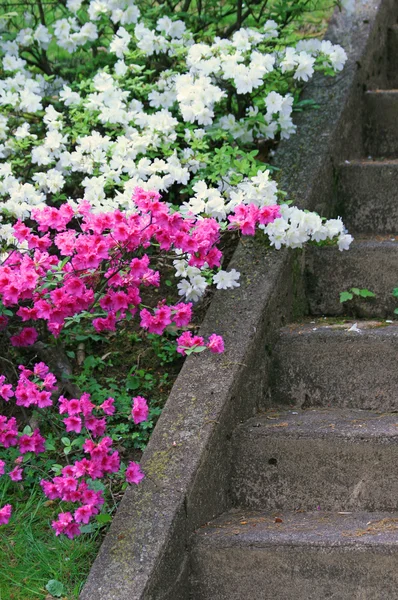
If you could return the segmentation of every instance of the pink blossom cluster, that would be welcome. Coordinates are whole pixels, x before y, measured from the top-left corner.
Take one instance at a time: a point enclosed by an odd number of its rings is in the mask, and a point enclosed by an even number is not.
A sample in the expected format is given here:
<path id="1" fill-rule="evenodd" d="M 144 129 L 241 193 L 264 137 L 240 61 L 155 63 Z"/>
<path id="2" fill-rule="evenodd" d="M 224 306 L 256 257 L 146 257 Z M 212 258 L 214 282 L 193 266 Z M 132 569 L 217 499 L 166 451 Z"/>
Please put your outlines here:
<path id="1" fill-rule="evenodd" d="M 192 303 L 180 303 L 170 306 L 166 305 L 163 300 L 158 306 L 152 315 L 147 309 L 142 309 L 140 313 L 141 321 L 140 323 L 141 327 L 151 333 L 162 335 L 168 325 L 174 322 L 177 327 L 182 327 L 186 326 L 190 323 L 192 316 Z"/>
<path id="2" fill-rule="evenodd" d="M 254 204 L 241 204 L 236 206 L 233 214 L 228 216 L 230 223 L 229 228 L 238 229 L 242 232 L 243 235 L 254 235 L 258 224 L 266 225 L 275 221 L 275 219 L 281 216 L 280 208 L 278 205 L 274 205 L 258 207 Z"/>
<path id="3" fill-rule="evenodd" d="M 160 273 L 150 267 L 150 257 L 142 251 L 154 244 L 160 247 L 160 251 L 178 250 L 189 257 L 189 264 L 199 268 L 206 264 L 211 268 L 219 266 L 223 253 L 216 247 L 220 237 L 220 227 L 215 219 L 183 218 L 181 214 L 172 211 L 156 192 L 148 192 L 138 188 L 132 198 L 137 211 L 129 215 L 116 211 L 95 214 L 87 202 L 82 202 L 76 212 L 68 203 L 59 208 L 47 207 L 31 211 L 37 231 L 18 220 L 14 228 L 14 233 L 19 242 L 27 243 L 28 250 L 12 251 L 0 268 L 0 298 L 5 307 L 19 307 L 16 314 L 24 321 L 44 321 L 52 335 L 58 336 L 68 318 L 99 306 L 105 314 L 92 320 L 96 331 L 115 330 L 116 324 L 128 314 L 135 315 L 141 301 L 140 286 L 159 286 Z M 166 326 L 174 322 L 177 327 L 184 327 L 191 319 L 191 305 L 182 303 L 172 306 L 161 303 L 152 314 L 146 308 L 140 311 L 141 325 L 151 333 L 162 333 Z M 31 345 L 37 340 L 37 331 L 32 327 L 26 327 L 12 337 L 11 342 L 17 346 Z"/>
<path id="4" fill-rule="evenodd" d="M 50 499 L 75 504 L 73 511 L 62 512 L 52 524 L 56 535 L 63 534 L 71 538 L 81 533 L 81 527 L 99 512 L 104 500 L 102 491 L 91 490 L 86 479 L 96 480 L 114 474 L 122 475 L 121 463 L 118 451 L 112 449 L 112 438 L 104 436 L 107 424 L 106 418 L 115 413 L 114 399 L 109 397 L 97 407 L 88 393 L 83 393 L 81 397 L 69 399 L 61 395 L 58 400 L 58 411 L 61 416 L 67 414 L 62 420 L 67 432 L 80 433 L 85 428 L 86 439 L 81 450 L 87 455 L 62 468 L 61 474 L 49 480 L 42 479 L 41 484 L 44 494 Z M 5 377 L 1 375 L 0 384 L 3 399 L 8 401 L 14 396 L 17 404 L 26 407 L 48 408 L 52 406 L 51 393 L 57 389 L 55 376 L 50 372 L 48 366 L 41 362 L 34 365 L 32 370 L 19 366 L 20 374 L 15 390 L 5 382 Z M 30 452 L 36 455 L 45 451 L 45 439 L 37 428 L 31 433 L 19 434 L 15 417 L 8 418 L 0 414 L 0 445 L 6 448 L 16 447 L 20 454 L 14 461 L 14 467 L 8 474 L 12 481 L 20 481 L 24 478 L 22 465 L 23 455 Z M 148 417 L 149 411 L 147 400 L 140 395 L 132 399 L 131 417 L 136 424 L 145 421 Z M 124 472 L 126 482 L 138 484 L 144 476 L 138 463 L 131 461 Z M 0 525 L 8 523 L 11 516 L 11 506 L 7 505 L 0 510 Z M 6 473 L 6 462 L 0 459 L 0 477 Z M 92 438 L 101 438 L 96 442 Z"/>
<path id="5" fill-rule="evenodd" d="M 141 295 L 144 287 L 160 285 L 160 274 L 151 263 L 162 252 L 173 252 L 185 258 L 190 267 L 209 268 L 220 267 L 222 253 L 217 247 L 220 237 L 220 226 L 214 218 L 199 219 L 192 215 L 184 217 L 162 202 L 158 193 L 136 189 L 133 198 L 135 212 L 126 215 L 117 210 L 105 213 L 95 213 L 87 202 L 82 202 L 77 210 L 66 203 L 59 208 L 49 207 L 32 211 L 33 228 L 19 221 L 14 227 L 15 236 L 21 244 L 21 249 L 11 251 L 0 267 L 0 300 L 3 306 L 13 310 L 25 326 L 9 337 L 13 346 L 30 346 L 38 340 L 38 330 L 31 323 L 42 322 L 55 337 L 59 335 L 67 319 L 85 312 L 92 315 L 92 323 L 97 332 L 115 330 L 119 321 L 138 314 L 141 328 L 152 334 L 162 335 L 167 327 L 188 328 L 192 318 L 192 304 L 181 302 L 170 306 L 162 299 L 153 310 L 141 305 Z M 87 392 L 77 398 L 58 397 L 58 418 L 68 434 L 83 435 L 85 440 L 74 462 L 63 467 L 58 475 L 40 482 L 47 498 L 72 505 L 58 515 L 52 526 L 56 534 L 73 538 L 81 532 L 81 528 L 99 513 L 104 502 L 103 492 L 91 489 L 89 480 L 123 475 L 128 483 L 138 484 L 144 476 L 139 464 L 132 461 L 125 468 L 106 431 L 108 418 L 115 414 L 115 401 L 111 396 L 98 405 Z M 56 379 L 45 363 L 36 363 L 32 369 L 21 366 L 15 389 L 0 375 L 0 398 L 7 402 L 14 398 L 16 405 L 26 408 L 48 409 L 53 407 Z M 46 441 L 37 428 L 32 432 L 19 433 L 16 418 L 0 416 L 0 445 L 19 453 L 7 475 L 15 482 L 24 479 L 22 462 L 46 451 Z M 258 224 L 268 224 L 280 215 L 277 205 L 259 208 L 254 205 L 239 205 L 229 217 L 230 228 L 237 228 L 247 235 L 253 235 Z M 212 333 L 207 340 L 186 330 L 177 339 L 177 350 L 182 356 L 208 349 L 214 353 L 222 353 L 225 345 L 221 336 Z M 148 420 L 149 410 L 145 397 L 137 396 L 132 399 L 131 418 L 136 425 Z M 0 525 L 9 522 L 12 510 L 8 503 L 0 509 Z M 16 320 L 1 316 L 0 329 L 13 326 Z M 0 461 L 0 477 L 6 473 L 6 461 Z"/>
<path id="6" fill-rule="evenodd" d="M 17 405 L 27 408 L 33 406 L 40 408 L 45 408 L 53 405 L 51 395 L 57 389 L 55 376 L 49 372 L 49 368 L 43 363 L 37 363 L 34 367 L 33 371 L 26 368 L 22 365 L 19 366 L 20 374 L 18 382 L 13 395 L 15 396 Z"/>
<path id="7" fill-rule="evenodd" d="M 187 331 L 177 338 L 177 352 L 184 356 L 193 351 L 197 352 L 208 348 L 213 353 L 220 353 L 224 352 L 224 345 L 223 338 L 216 334 L 211 334 L 207 343 L 205 343 L 203 336 L 193 335 L 191 332 Z"/>

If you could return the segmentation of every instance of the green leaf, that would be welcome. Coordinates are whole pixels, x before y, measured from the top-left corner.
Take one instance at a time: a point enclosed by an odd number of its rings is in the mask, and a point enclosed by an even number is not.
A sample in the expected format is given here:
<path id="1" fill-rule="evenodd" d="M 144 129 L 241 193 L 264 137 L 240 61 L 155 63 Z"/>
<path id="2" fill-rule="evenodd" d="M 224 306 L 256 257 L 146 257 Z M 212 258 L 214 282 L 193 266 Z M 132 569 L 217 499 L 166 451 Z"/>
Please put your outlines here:
<path id="1" fill-rule="evenodd" d="M 97 516 L 96 514 L 96 519 L 99 523 L 104 524 L 110 522 L 112 519 L 111 515 L 107 514 L 98 514 Z"/>
<path id="2" fill-rule="evenodd" d="M 365 298 L 372 297 L 376 297 L 376 294 L 373 292 L 367 289 L 361 289 L 360 291 L 359 289 L 360 295 L 361 297 Z"/>
<path id="3" fill-rule="evenodd" d="M 48 592 L 54 597 L 60 597 L 65 593 L 65 589 L 63 584 L 59 581 L 52 579 L 53 580 L 49 580 L 45 587 Z"/>
<path id="4" fill-rule="evenodd" d="M 394 314 L 398 314 L 398 308 L 395 308 L 394 310 Z"/>
<path id="5" fill-rule="evenodd" d="M 82 533 L 92 533 L 95 529 L 94 523 L 93 525 L 92 523 L 80 527 L 81 534 Z"/>
<path id="6" fill-rule="evenodd" d="M 340 292 L 340 303 L 344 303 L 345 302 L 353 299 L 353 294 L 347 291 L 342 291 L 344 292 Z"/>
<path id="7" fill-rule="evenodd" d="M 351 291 L 354 294 L 358 296 L 360 295 L 361 291 L 359 288 L 351 288 L 350 292 Z"/>
<path id="8" fill-rule="evenodd" d="M 392 295 L 395 297 L 398 297 L 398 288 L 394 288 L 393 293 L 392 291 Z"/>
<path id="9" fill-rule="evenodd" d="M 64 438 L 61 438 L 61 442 L 66 446 L 69 447 L 71 444 L 70 439 L 66 437 L 62 437 Z"/>

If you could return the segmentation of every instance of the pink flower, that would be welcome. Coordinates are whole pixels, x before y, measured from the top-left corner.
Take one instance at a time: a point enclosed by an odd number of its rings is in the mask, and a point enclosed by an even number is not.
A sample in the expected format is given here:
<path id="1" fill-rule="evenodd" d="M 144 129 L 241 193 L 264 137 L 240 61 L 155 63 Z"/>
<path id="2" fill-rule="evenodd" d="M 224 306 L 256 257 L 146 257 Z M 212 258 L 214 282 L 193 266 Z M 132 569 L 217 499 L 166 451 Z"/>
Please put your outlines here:
<path id="1" fill-rule="evenodd" d="M 4 475 L 5 471 L 5 461 L 1 460 L 0 461 L 0 476 Z"/>
<path id="2" fill-rule="evenodd" d="M 139 464 L 135 462 L 131 461 L 130 461 L 125 473 L 126 481 L 129 483 L 139 484 L 141 480 L 145 477 L 144 473 L 142 472 Z"/>
<path id="3" fill-rule="evenodd" d="M 103 410 L 105 414 L 109 415 L 113 415 L 115 411 L 114 402 L 114 398 L 109 398 L 107 399 L 98 407 Z"/>
<path id="4" fill-rule="evenodd" d="M 12 345 L 16 347 L 24 347 L 32 345 L 35 343 L 38 337 L 38 333 L 36 329 L 32 327 L 28 327 L 23 329 L 18 335 L 11 336 L 10 340 Z"/>
<path id="5" fill-rule="evenodd" d="M 8 401 L 14 394 L 11 384 L 5 384 L 4 382 L 5 380 L 5 376 L 1 375 L 0 378 L 0 397 L 4 399 L 2 400 Z"/>
<path id="6" fill-rule="evenodd" d="M 85 425 L 86 429 L 90 431 L 94 437 L 98 437 L 103 435 L 106 429 L 106 422 L 105 418 L 98 419 L 91 415 L 85 417 Z"/>
<path id="7" fill-rule="evenodd" d="M 135 424 L 139 424 L 141 422 L 146 421 L 148 417 L 149 411 L 146 399 L 140 396 L 138 396 L 133 398 L 133 404 L 132 413 L 131 413 Z"/>
<path id="8" fill-rule="evenodd" d="M 208 349 L 213 353 L 220 353 L 224 352 L 224 344 L 223 339 L 220 335 L 213 334 L 209 337 L 209 341 L 207 345 Z"/>
<path id="9" fill-rule="evenodd" d="M 37 428 L 31 436 L 27 435 L 23 435 L 19 438 L 18 442 L 20 453 L 24 454 L 28 452 L 33 452 L 36 454 L 38 454 L 45 451 L 45 440 L 40 434 L 39 430 Z"/>
<path id="10" fill-rule="evenodd" d="M 82 420 L 80 417 L 76 416 L 70 416 L 70 417 L 63 419 L 63 421 L 66 427 L 66 432 L 71 432 L 80 433 L 82 428 Z"/>
<path id="11" fill-rule="evenodd" d="M 58 521 L 52 521 L 52 527 L 55 531 L 56 536 L 63 534 L 72 539 L 77 536 L 81 533 L 79 525 L 75 521 L 74 523 L 72 515 L 70 512 L 60 513 L 58 516 Z"/>
<path id="12" fill-rule="evenodd" d="M 7 525 L 11 517 L 12 512 L 12 508 L 10 504 L 7 504 L 0 509 L 0 525 Z"/>
<path id="13" fill-rule="evenodd" d="M 172 307 L 173 311 L 175 311 L 172 318 L 175 323 L 177 327 L 183 327 L 189 324 L 191 320 L 192 316 L 192 303 L 180 303 Z"/>
<path id="14" fill-rule="evenodd" d="M 192 332 L 184 332 L 177 340 L 177 352 L 184 356 L 186 355 L 186 350 L 193 348 L 204 348 L 204 341 L 203 337 L 199 336 L 192 336 Z"/>
<path id="15" fill-rule="evenodd" d="M 10 477 L 12 481 L 18 481 L 22 480 L 22 475 L 23 471 L 22 468 L 16 467 L 11 471 L 9 473 L 9 477 Z"/>
<path id="16" fill-rule="evenodd" d="M 86 504 L 86 505 L 80 507 L 75 511 L 74 516 L 75 521 L 78 523 L 88 524 L 89 521 L 91 517 L 92 516 L 98 513 L 98 509 L 94 506 L 90 504 Z"/>

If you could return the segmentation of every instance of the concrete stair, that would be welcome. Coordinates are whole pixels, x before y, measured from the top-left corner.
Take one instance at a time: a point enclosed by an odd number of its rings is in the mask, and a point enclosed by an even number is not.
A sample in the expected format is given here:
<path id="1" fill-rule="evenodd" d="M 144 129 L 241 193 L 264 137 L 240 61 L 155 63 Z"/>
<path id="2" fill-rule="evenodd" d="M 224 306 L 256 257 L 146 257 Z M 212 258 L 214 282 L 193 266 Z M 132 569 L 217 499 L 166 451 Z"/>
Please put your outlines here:
<path id="1" fill-rule="evenodd" d="M 289 410 L 273 409 L 250 420 L 237 429 L 234 441 L 233 473 L 231 491 L 234 505 L 244 509 L 265 511 L 280 510 L 290 511 L 315 510 L 319 507 L 324 511 L 398 511 L 398 465 L 396 460 L 398 449 L 398 416 L 394 414 L 380 414 L 379 412 L 332 408 L 305 410 L 299 409 Z"/>
<path id="2" fill-rule="evenodd" d="M 398 156 L 398 89 L 396 90 L 378 90 L 366 92 L 365 97 L 367 116 L 365 126 L 365 137 L 366 153 L 371 156 L 385 157 L 389 158 Z"/>
<path id="3" fill-rule="evenodd" d="M 363 318 L 377 317 L 391 319 L 395 308 L 398 304 L 391 291 L 398 286 L 398 235 L 391 234 L 387 236 L 356 236 L 349 252 L 341 252 L 332 247 L 311 247 L 306 250 L 306 283 L 307 297 L 311 315 L 330 315 L 337 316 L 347 314 Z M 348 290 L 353 287 L 371 290 L 377 297 L 351 301 L 347 303 L 340 303 L 340 292 Z"/>
<path id="4" fill-rule="evenodd" d="M 363 600 L 392 600 L 397 598 L 398 581 L 397 558 L 398 513 L 373 513 L 363 512 L 351 514 L 327 513 L 321 511 L 292 513 L 281 511 L 251 513 L 236 509 L 224 515 L 197 533 L 194 539 L 192 553 L 192 598 L 204 600 L 244 600 L 248 599 L 275 600 Z"/>
<path id="5" fill-rule="evenodd" d="M 338 172 L 338 204 L 339 212 L 342 216 L 347 228 L 353 233 L 384 234 L 396 233 L 398 228 L 398 160 L 394 159 L 378 160 L 361 159 L 348 161 L 340 165 Z"/>
<path id="6" fill-rule="evenodd" d="M 273 404 L 288 404 L 303 408 L 322 407 L 356 408 L 383 411 L 398 411 L 398 323 L 388 324 L 378 321 L 364 322 L 356 320 L 358 331 L 350 331 L 354 321 L 315 320 L 299 324 L 293 324 L 281 330 L 279 341 L 274 349 L 272 370 L 271 395 Z"/>
<path id="7" fill-rule="evenodd" d="M 336 185 L 338 212 L 357 239 L 350 251 L 341 253 L 335 247 L 306 249 L 305 285 L 310 317 L 281 329 L 278 341 L 270 353 L 269 388 L 265 403 L 270 407 L 236 428 L 231 440 L 230 498 L 232 509 L 198 530 L 193 536 L 191 550 L 191 600 L 398 600 L 398 322 L 392 321 L 398 300 L 392 297 L 392 290 L 398 286 L 398 25 L 391 25 L 388 35 L 387 89 L 364 92 L 364 155 L 361 159 L 343 161 L 338 167 Z M 339 294 L 353 287 L 366 288 L 376 293 L 376 298 L 340 304 Z"/>
<path id="8" fill-rule="evenodd" d="M 398 89 L 398 24 L 394 24 L 388 31 L 388 64 L 387 71 L 388 87 Z"/>

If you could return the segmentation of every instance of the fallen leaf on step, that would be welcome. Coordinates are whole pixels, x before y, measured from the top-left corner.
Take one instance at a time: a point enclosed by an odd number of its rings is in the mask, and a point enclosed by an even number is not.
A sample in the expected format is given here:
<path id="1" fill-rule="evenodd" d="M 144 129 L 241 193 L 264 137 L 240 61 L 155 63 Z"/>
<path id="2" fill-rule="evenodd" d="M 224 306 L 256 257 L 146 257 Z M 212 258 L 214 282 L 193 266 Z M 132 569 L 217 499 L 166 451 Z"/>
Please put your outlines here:
<path id="1" fill-rule="evenodd" d="M 282 519 L 279 517 L 275 517 L 275 523 L 283 523 L 283 519 Z"/>

